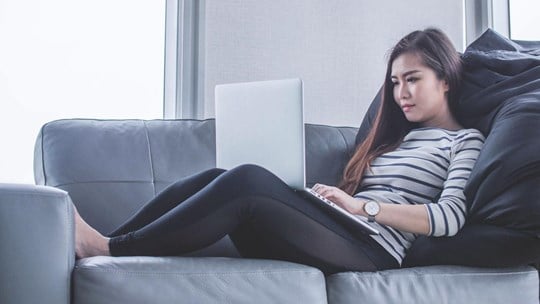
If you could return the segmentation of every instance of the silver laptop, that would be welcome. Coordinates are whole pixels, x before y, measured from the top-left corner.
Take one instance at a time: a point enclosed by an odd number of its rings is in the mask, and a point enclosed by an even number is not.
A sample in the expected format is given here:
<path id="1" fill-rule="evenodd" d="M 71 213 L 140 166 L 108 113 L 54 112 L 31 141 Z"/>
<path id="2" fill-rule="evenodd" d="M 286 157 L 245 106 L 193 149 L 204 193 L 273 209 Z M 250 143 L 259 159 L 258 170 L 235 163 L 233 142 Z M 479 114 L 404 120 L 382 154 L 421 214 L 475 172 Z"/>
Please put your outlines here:
<path id="1" fill-rule="evenodd" d="M 355 216 L 306 187 L 305 168 L 305 144 L 303 106 L 303 85 L 300 79 L 278 80 L 217 85 L 215 89 L 216 143 L 216 164 L 219 168 L 230 169 L 243 164 L 255 164 L 265 168 L 272 172 L 294 189 L 309 197 L 315 202 L 326 208 L 331 212 L 337 214 L 369 234 L 379 234 L 378 230 L 371 226 L 363 219 Z"/>

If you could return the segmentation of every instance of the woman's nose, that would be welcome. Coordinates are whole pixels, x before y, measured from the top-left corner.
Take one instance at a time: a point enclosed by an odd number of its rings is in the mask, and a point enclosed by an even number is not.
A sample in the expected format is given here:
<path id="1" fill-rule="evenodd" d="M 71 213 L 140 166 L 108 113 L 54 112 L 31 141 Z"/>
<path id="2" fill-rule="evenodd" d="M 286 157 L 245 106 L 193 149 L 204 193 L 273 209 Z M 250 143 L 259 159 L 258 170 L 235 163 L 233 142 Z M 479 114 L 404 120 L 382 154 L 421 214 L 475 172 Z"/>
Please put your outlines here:
<path id="1" fill-rule="evenodd" d="M 410 97 L 410 95 L 407 86 L 403 84 L 399 84 L 401 85 L 398 85 L 397 92 L 398 95 L 397 95 L 400 100 L 402 99 L 406 99 Z"/>

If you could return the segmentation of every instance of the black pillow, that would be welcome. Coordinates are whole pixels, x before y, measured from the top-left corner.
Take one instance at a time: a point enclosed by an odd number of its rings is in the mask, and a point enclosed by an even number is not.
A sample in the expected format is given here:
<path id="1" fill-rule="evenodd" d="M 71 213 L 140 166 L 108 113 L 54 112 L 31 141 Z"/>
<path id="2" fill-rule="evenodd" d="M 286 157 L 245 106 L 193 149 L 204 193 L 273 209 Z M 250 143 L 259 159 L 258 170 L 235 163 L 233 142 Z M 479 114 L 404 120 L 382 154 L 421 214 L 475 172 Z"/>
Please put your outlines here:
<path id="1" fill-rule="evenodd" d="M 469 179 L 465 192 L 470 202 L 469 223 L 485 223 L 529 233 L 538 237 L 540 242 L 540 53 L 540 42 L 530 42 L 523 44 L 508 39 L 491 30 L 489 30 L 469 46 L 463 55 L 464 69 L 464 88 L 459 104 L 459 115 L 467 125 L 478 129 L 487 136 L 484 146 Z"/>
<path id="2" fill-rule="evenodd" d="M 382 88 L 380 88 L 377 94 L 374 99 L 371 103 L 365 115 L 360 127 L 356 136 L 355 142 L 356 146 L 363 142 L 371 128 L 376 117 L 379 106 L 381 102 Z"/>
<path id="3" fill-rule="evenodd" d="M 478 267 L 508 267 L 531 264 L 538 267 L 540 252 L 540 242 L 533 236 L 514 230 L 490 225 L 478 224 L 480 225 L 471 224 L 464 226 L 454 237 L 419 237 L 409 249 L 401 267 L 437 265 L 460 265 Z"/>
<path id="4" fill-rule="evenodd" d="M 540 261 L 540 42 L 521 42 L 509 40 L 489 29 L 466 49 L 462 57 L 464 65 L 464 77 L 462 94 L 458 106 L 458 116 L 465 126 L 479 129 L 486 137 L 484 146 L 465 189 L 469 211 L 469 215 L 466 226 L 453 238 L 419 237 L 409 250 L 403 265 L 413 266 L 448 264 L 495 267 L 524 265 Z M 361 143 L 370 129 L 380 101 L 380 90 L 366 114 L 356 138 L 356 144 Z"/>

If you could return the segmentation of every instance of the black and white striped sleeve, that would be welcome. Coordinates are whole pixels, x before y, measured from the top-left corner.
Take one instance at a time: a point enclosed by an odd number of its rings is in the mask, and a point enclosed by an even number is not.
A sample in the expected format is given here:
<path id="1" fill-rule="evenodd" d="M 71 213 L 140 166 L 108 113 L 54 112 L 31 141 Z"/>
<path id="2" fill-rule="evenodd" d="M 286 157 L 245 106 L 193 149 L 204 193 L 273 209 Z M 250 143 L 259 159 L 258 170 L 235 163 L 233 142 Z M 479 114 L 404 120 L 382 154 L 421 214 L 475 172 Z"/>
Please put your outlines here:
<path id="1" fill-rule="evenodd" d="M 464 189 L 473 167 L 479 155 L 484 142 L 484 137 L 479 131 L 469 128 L 467 133 L 461 134 L 455 138 L 451 148 L 450 163 L 447 173 L 447 178 L 444 183 L 442 192 L 438 201 L 434 203 L 426 204 L 428 214 L 430 229 L 429 235 L 434 236 L 453 236 L 464 226 L 467 210 Z"/>

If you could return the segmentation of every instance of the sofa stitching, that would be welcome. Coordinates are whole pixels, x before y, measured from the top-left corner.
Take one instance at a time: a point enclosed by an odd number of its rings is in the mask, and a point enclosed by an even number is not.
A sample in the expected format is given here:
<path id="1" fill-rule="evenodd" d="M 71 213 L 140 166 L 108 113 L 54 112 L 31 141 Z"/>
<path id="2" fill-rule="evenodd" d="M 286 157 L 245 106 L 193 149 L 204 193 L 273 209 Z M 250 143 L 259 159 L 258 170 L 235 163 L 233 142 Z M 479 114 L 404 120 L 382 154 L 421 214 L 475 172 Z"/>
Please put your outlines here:
<path id="1" fill-rule="evenodd" d="M 430 274 L 390 274 L 390 275 L 378 273 L 373 275 L 360 275 L 363 277 L 398 277 L 396 276 L 403 277 L 423 277 L 434 276 L 432 277 L 439 276 L 445 277 L 464 276 L 491 276 L 512 275 L 510 276 L 518 275 L 531 274 L 537 272 L 534 270 L 527 271 L 514 272 L 490 273 L 483 273 L 479 272 L 473 273 L 454 273 L 446 274 L 442 273 Z M 343 276 L 347 277 L 352 275 L 349 273 L 338 273 L 331 276 Z M 357 274 L 352 276 L 357 277 Z"/>
<path id="2" fill-rule="evenodd" d="M 67 121 L 86 121 L 113 122 L 134 121 L 202 121 L 200 122 L 215 120 L 215 118 L 199 119 L 158 119 L 125 119 L 105 119 L 85 118 L 71 118 L 67 119 L 59 119 L 53 120 L 46 124 Z"/>
<path id="3" fill-rule="evenodd" d="M 66 223 L 68 227 L 74 227 L 74 218 L 70 216 L 70 203 L 66 194 L 63 199 L 66 203 L 67 214 L 66 219 Z M 68 286 L 68 288 L 66 288 L 66 298 L 69 302 L 71 299 L 70 294 L 70 290 L 69 286 L 71 286 L 71 277 L 69 274 L 66 279 L 66 286 Z M 67 240 L 66 241 L 66 252 L 70 253 L 71 252 L 70 243 L 71 245 L 70 238 L 70 233 L 66 233 Z M 71 257 L 69 257 L 65 260 L 67 260 L 67 265 L 66 269 L 69 271 L 71 270 L 70 267 Z M 68 231 L 73 231 L 72 229 L 68 229 Z"/>
<path id="4" fill-rule="evenodd" d="M 71 185 L 82 184 L 102 183 L 151 183 L 147 181 L 137 181 L 121 180 L 117 181 L 111 180 L 99 180 L 97 181 L 84 181 L 72 182 L 60 184 L 55 185 L 54 187 L 59 187 Z"/>
<path id="5" fill-rule="evenodd" d="M 150 140 L 147 127 L 146 121 L 142 120 L 145 131 L 146 138 L 147 142 L 148 152 L 149 156 L 150 168 L 152 175 L 152 184 L 154 196 L 156 195 L 155 178 L 155 174 L 153 164 L 152 154 L 151 149 Z"/>
<path id="6" fill-rule="evenodd" d="M 338 126 L 335 125 L 331 126 L 327 124 L 310 123 L 305 123 L 305 125 L 316 126 L 323 126 L 327 127 L 329 126 L 335 128 L 344 128 L 359 129 L 356 127 L 352 126 L 348 126 L 344 125 Z"/>
<path id="7" fill-rule="evenodd" d="M 55 185 L 52 187 L 59 187 L 72 185 L 81 184 L 105 183 L 150 183 L 149 181 L 145 181 L 141 180 L 137 181 L 133 180 L 96 180 L 94 181 L 81 181 L 65 183 Z M 174 182 L 176 181 L 164 180 L 159 180 L 155 179 L 152 183 L 163 183 L 170 184 Z"/>
<path id="8" fill-rule="evenodd" d="M 260 271 L 246 271 L 230 272 L 208 273 L 185 273 L 151 272 L 129 271 L 116 270 L 102 269 L 94 269 L 81 267 L 77 266 L 76 268 L 80 271 L 93 272 L 112 273 L 125 275 L 158 276 L 225 276 L 248 275 L 255 275 L 282 274 L 292 273 L 307 274 L 320 274 L 320 272 L 315 270 L 310 271 L 300 270 L 286 270 Z"/>
<path id="9" fill-rule="evenodd" d="M 43 146 L 44 148 L 45 127 L 49 124 L 47 123 L 42 127 L 41 132 L 42 134 L 41 139 L 40 146 L 41 144 L 40 154 L 42 155 L 40 155 L 42 163 L 41 162 L 42 167 L 43 177 L 43 184 L 46 185 L 47 185 L 47 177 L 45 169 L 45 164 L 44 151 Z"/>
<path id="10" fill-rule="evenodd" d="M 339 129 L 337 129 L 341 136 L 344 142 L 346 149 L 347 155 L 350 156 L 349 153 L 349 146 L 346 139 L 344 134 L 343 134 L 342 130 L 338 128 Z"/>
<path id="11" fill-rule="evenodd" d="M 21 191 L 17 190 L 11 191 L 13 190 L 2 189 L 2 190 L 4 193 L 4 195 L 25 195 L 39 197 L 46 197 L 63 198 L 65 194 L 42 193 L 38 192 L 28 191 Z"/>

